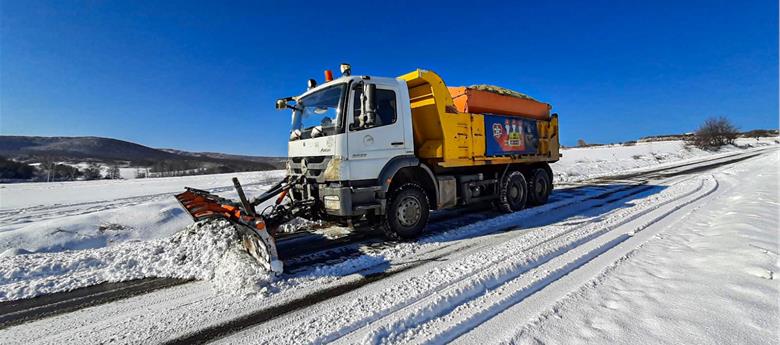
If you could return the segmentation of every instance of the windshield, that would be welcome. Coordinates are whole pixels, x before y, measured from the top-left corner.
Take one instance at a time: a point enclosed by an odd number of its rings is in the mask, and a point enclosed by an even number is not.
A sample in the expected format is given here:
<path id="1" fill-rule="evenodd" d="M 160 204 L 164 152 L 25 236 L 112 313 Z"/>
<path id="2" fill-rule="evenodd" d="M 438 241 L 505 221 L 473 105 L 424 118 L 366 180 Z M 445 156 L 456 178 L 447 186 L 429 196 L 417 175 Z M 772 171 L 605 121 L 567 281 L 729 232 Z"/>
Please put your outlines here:
<path id="1" fill-rule="evenodd" d="M 291 140 L 301 139 L 334 134 L 341 115 L 341 105 L 342 97 L 346 88 L 346 84 L 342 84 L 318 91 L 297 100 L 293 113 L 291 133 L 295 134 L 297 129 L 301 135 L 291 135 Z"/>

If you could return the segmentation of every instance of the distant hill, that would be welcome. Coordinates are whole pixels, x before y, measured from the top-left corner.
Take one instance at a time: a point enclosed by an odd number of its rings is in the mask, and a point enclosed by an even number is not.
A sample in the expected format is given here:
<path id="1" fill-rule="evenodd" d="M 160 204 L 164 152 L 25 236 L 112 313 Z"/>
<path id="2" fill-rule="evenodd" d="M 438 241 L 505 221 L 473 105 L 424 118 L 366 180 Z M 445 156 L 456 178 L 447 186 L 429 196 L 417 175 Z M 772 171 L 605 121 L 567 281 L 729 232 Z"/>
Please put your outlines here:
<path id="1" fill-rule="evenodd" d="M 279 165 L 279 166 L 283 168 L 287 157 L 259 156 L 238 155 L 212 152 L 192 152 L 173 149 L 158 149 L 166 152 L 191 157 L 203 157 L 215 159 L 220 159 L 241 160 L 257 162 L 265 162 Z"/>
<path id="2" fill-rule="evenodd" d="M 207 168 L 218 168 L 224 171 L 268 170 L 283 168 L 285 157 L 265 157 L 247 156 L 213 153 L 197 153 L 168 149 L 157 149 L 126 141 L 108 138 L 96 137 L 48 137 L 26 136 L 0 136 L 0 156 L 24 162 L 54 161 L 75 162 L 85 161 L 107 163 L 122 163 L 134 166 L 161 167 L 174 166 L 188 169 Z"/>
<path id="3" fill-rule="evenodd" d="M 11 158 L 25 160 L 39 158 L 51 158 L 64 160 L 81 159 L 108 160 L 134 161 L 149 160 L 179 159 L 178 155 L 130 142 L 115 139 L 96 137 L 45 137 L 23 136 L 0 136 L 0 155 Z"/>

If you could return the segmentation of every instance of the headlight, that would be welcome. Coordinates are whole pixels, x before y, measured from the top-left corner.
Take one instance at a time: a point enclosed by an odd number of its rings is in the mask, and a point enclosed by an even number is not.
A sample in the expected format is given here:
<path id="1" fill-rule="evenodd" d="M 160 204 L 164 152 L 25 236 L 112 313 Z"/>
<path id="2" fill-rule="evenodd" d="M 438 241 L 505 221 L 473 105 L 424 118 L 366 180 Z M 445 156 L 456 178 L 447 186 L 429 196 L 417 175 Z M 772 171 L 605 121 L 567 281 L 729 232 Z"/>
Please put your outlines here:
<path id="1" fill-rule="evenodd" d="M 296 129 L 292 131 L 290 135 L 290 141 L 292 141 L 297 140 L 301 138 L 302 132 L 298 129 Z"/>
<path id="2" fill-rule="evenodd" d="M 341 209 L 340 208 L 340 200 L 339 196 L 332 195 L 330 196 L 324 196 L 323 201 L 324 199 L 324 205 L 326 209 L 337 210 Z"/>

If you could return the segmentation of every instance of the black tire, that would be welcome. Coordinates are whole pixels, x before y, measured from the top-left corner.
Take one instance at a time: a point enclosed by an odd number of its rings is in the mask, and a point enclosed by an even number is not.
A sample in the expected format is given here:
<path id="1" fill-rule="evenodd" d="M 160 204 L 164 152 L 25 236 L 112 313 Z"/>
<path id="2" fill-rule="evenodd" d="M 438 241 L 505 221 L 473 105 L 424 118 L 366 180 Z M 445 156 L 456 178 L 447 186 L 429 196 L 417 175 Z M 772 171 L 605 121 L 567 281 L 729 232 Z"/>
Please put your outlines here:
<path id="1" fill-rule="evenodd" d="M 387 238 L 393 240 L 405 240 L 417 238 L 423 231 L 427 224 L 429 216 L 429 202 L 426 194 L 422 188 L 416 184 L 412 183 L 408 183 L 401 186 L 391 193 L 390 197 L 387 204 L 386 215 L 381 218 L 379 226 Z"/>
<path id="2" fill-rule="evenodd" d="M 531 171 L 528 178 L 528 202 L 532 205 L 538 205 L 545 204 L 547 201 L 551 192 L 551 185 L 552 187 L 551 179 L 547 171 L 542 168 L 538 168 Z"/>
<path id="3" fill-rule="evenodd" d="M 507 213 L 515 212 L 521 210 L 525 207 L 527 200 L 527 190 L 528 186 L 525 178 L 522 173 L 518 171 L 514 171 L 505 176 L 500 187 L 498 205 L 500 210 Z"/>

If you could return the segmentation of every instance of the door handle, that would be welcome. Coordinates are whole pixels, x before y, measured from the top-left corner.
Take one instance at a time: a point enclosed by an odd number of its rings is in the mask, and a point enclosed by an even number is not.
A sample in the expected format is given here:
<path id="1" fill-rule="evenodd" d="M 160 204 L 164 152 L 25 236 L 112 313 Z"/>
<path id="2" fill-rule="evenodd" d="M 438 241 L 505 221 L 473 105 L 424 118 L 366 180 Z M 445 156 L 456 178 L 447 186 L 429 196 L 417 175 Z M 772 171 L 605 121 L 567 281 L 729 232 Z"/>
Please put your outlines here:
<path id="1" fill-rule="evenodd" d="M 391 145 L 394 146 L 398 146 L 403 145 L 403 142 L 392 142 Z"/>

